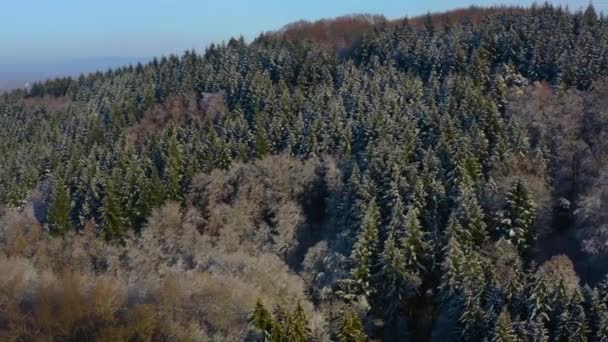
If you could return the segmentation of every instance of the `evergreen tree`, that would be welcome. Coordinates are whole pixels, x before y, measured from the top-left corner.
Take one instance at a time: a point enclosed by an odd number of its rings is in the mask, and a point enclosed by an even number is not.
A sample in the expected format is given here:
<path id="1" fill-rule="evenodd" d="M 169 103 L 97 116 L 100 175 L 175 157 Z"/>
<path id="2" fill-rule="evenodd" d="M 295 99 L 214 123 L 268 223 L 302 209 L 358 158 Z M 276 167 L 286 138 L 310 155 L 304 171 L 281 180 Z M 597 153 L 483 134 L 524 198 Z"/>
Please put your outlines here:
<path id="1" fill-rule="evenodd" d="M 72 228 L 71 213 L 71 207 L 72 207 L 69 193 L 65 185 L 58 181 L 55 185 L 47 215 L 47 221 L 52 234 L 57 235 L 63 235 Z"/>
<path id="2" fill-rule="evenodd" d="M 395 238 L 400 238 L 404 236 L 406 229 L 406 218 L 404 214 L 404 207 L 403 203 L 402 198 L 399 192 L 397 181 L 394 180 L 390 182 L 390 187 L 385 200 L 386 204 L 384 207 L 390 209 L 389 216 L 388 226 L 386 227 L 387 231 L 393 231 L 395 235 Z"/>
<path id="3" fill-rule="evenodd" d="M 530 194 L 521 180 L 517 180 L 514 184 L 510 192 L 507 194 L 506 203 L 500 225 L 503 237 L 511 242 L 522 252 L 526 251 L 529 247 L 534 237 L 532 229 L 535 217 L 535 207 L 532 201 Z"/>
<path id="4" fill-rule="evenodd" d="M 583 307 L 583 299 L 579 291 L 577 289 L 572 295 L 569 307 L 569 319 L 565 323 L 567 334 L 567 340 L 574 342 L 587 342 L 590 331 L 585 310 Z"/>
<path id="5" fill-rule="evenodd" d="M 268 311 L 259 298 L 258 298 L 253 312 L 250 319 L 252 324 L 254 328 L 262 334 L 262 340 L 265 341 L 269 340 L 270 338 L 274 323 L 271 313 Z"/>
<path id="6" fill-rule="evenodd" d="M 368 340 L 366 335 L 365 335 L 361 321 L 357 313 L 350 309 L 343 313 L 343 315 L 338 336 L 339 342 L 365 342 Z"/>
<path id="7" fill-rule="evenodd" d="M 513 330 L 511 321 L 509 313 L 503 309 L 503 310 L 498 318 L 495 325 L 494 332 L 493 330 L 492 335 L 491 342 L 512 342 L 519 341 L 516 334 Z"/>
<path id="8" fill-rule="evenodd" d="M 300 342 L 304 342 L 308 341 L 311 333 L 308 320 L 305 313 L 300 301 L 298 300 L 295 307 L 292 312 L 289 316 L 289 321 L 287 331 L 288 341 Z"/>
<path id="9" fill-rule="evenodd" d="M 165 174 L 164 172 L 166 187 L 166 194 L 169 199 L 178 200 L 181 198 L 182 190 L 183 164 L 182 166 L 183 153 L 182 148 L 177 136 L 177 130 L 173 125 L 168 129 L 167 136 L 166 149 L 164 157 L 165 159 Z"/>
<path id="10" fill-rule="evenodd" d="M 380 256 L 380 272 L 375 276 L 378 290 L 378 295 L 382 304 L 386 325 L 392 329 L 395 322 L 399 307 L 403 300 L 414 292 L 418 284 L 412 280 L 412 276 L 407 274 L 403 254 L 396 241 L 394 232 L 390 231 L 388 236 L 384 244 L 384 248 Z"/>
<path id="11" fill-rule="evenodd" d="M 274 316 L 274 322 L 273 322 L 269 340 L 271 342 L 287 342 L 289 337 L 289 331 L 288 333 L 289 323 L 289 315 L 281 305 L 277 305 L 275 309 Z"/>
<path id="12" fill-rule="evenodd" d="M 149 186 L 144 190 L 142 197 L 147 203 L 147 206 L 145 203 L 144 205 L 150 208 L 155 208 L 161 206 L 165 202 L 166 196 L 165 187 L 159 175 L 158 171 L 156 167 L 152 165 L 151 167 L 151 174 L 149 182 Z"/>
<path id="13" fill-rule="evenodd" d="M 547 331 L 545 320 L 541 316 L 537 316 L 534 320 L 529 321 L 528 328 L 528 337 L 530 341 L 537 342 L 548 342 L 550 338 L 548 330 Z"/>
<path id="14" fill-rule="evenodd" d="M 405 233 L 402 239 L 401 244 L 403 247 L 406 267 L 412 272 L 416 273 L 425 270 L 424 259 L 427 258 L 430 251 L 430 245 L 427 241 L 425 232 L 423 231 L 418 218 L 419 214 L 418 210 L 413 206 L 405 217 L 406 225 Z"/>
<path id="15" fill-rule="evenodd" d="M 270 150 L 270 147 L 263 131 L 259 130 L 256 132 L 254 151 L 254 155 L 256 159 L 261 159 L 265 156 L 269 154 Z"/>
<path id="16" fill-rule="evenodd" d="M 373 292 L 371 281 L 371 276 L 378 259 L 379 229 L 379 214 L 378 207 L 374 198 L 372 198 L 367 205 L 362 221 L 360 230 L 355 243 L 351 257 L 354 264 L 351 274 L 351 278 L 356 284 L 358 291 L 367 295 Z"/>
<path id="17" fill-rule="evenodd" d="M 117 240 L 121 240 L 125 232 L 127 221 L 123 208 L 123 204 L 121 203 L 120 192 L 118 188 L 119 181 L 118 178 L 119 174 L 116 170 L 112 176 L 107 178 L 105 182 L 106 191 L 101 210 L 102 216 L 103 230 L 102 234 L 107 241 Z"/>
<path id="18" fill-rule="evenodd" d="M 484 220 L 484 214 L 482 209 L 474 192 L 469 188 L 462 188 L 458 201 L 458 206 L 456 210 L 456 214 L 464 230 L 466 230 L 470 240 L 468 241 L 463 241 L 467 247 L 471 247 L 479 248 L 487 242 L 488 237 L 486 224 Z"/>

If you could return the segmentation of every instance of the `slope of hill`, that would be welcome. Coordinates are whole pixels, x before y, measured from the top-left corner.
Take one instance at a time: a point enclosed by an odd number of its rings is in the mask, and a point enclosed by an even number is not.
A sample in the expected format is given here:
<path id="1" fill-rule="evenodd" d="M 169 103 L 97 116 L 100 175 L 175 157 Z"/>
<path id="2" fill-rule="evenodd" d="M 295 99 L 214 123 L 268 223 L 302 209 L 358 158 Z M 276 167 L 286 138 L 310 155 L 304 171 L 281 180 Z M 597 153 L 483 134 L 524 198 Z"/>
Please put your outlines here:
<path id="1" fill-rule="evenodd" d="M 608 338 L 607 234 L 608 158 L 608 20 L 589 9 L 574 13 L 547 5 L 527 9 L 476 11 L 478 19 L 438 25 L 432 20 L 391 25 L 371 30 L 361 24 L 362 38 L 343 38 L 340 21 L 353 25 L 383 19 L 371 16 L 337 20 L 318 40 L 261 38 L 250 45 L 238 39 L 209 47 L 202 56 L 191 52 L 104 72 L 36 83 L 29 92 L 15 91 L 0 97 L 0 340 L 53 340 L 258 341 L 454 341 L 602 341 Z M 341 40 L 349 49 L 333 50 Z"/>

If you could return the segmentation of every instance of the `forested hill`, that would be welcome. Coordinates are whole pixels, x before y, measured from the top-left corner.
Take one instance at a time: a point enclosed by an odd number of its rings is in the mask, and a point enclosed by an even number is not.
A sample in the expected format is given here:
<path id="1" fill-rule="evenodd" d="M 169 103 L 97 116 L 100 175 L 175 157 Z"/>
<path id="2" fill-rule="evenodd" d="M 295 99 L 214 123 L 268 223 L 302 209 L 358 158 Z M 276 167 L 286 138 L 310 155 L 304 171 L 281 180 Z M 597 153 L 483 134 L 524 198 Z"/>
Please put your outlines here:
<path id="1" fill-rule="evenodd" d="M 262 40 L 270 39 L 313 42 L 318 46 L 337 50 L 341 54 L 348 54 L 359 45 L 363 36 L 379 29 L 393 28 L 404 25 L 408 25 L 420 28 L 429 25 L 444 27 L 459 23 L 479 24 L 488 17 L 502 15 L 511 15 L 524 13 L 527 9 L 516 7 L 480 7 L 472 6 L 468 8 L 457 9 L 442 13 L 429 13 L 423 16 L 390 20 L 381 15 L 361 14 L 344 16 L 332 19 L 322 19 L 314 22 L 300 21 L 289 24 L 277 31 L 265 32 L 257 39 Z"/>
<path id="2" fill-rule="evenodd" d="M 575 13 L 546 5 L 486 15 L 478 19 L 437 23 L 381 25 L 364 32 L 353 48 L 340 51 L 307 39 L 279 39 L 263 36 L 248 45 L 241 38 L 210 47 L 201 55 L 193 51 L 111 71 L 35 84 L 30 90 L 0 95 L 0 340 L 133 341 L 428 341 L 604 341 L 608 339 L 608 210 L 608 20 L 591 8 Z"/>

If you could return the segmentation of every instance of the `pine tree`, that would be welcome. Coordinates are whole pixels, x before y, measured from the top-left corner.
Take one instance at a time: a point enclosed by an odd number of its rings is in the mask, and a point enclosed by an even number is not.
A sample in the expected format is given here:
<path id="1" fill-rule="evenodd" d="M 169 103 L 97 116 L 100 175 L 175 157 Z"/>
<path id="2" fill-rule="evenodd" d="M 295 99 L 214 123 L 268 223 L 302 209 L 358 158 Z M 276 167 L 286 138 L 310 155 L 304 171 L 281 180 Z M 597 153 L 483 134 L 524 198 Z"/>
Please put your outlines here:
<path id="1" fill-rule="evenodd" d="M 355 266 L 351 271 L 351 278 L 357 285 L 358 291 L 367 295 L 374 291 L 371 286 L 371 277 L 374 267 L 377 263 L 379 243 L 378 239 L 379 229 L 379 212 L 374 198 L 372 198 L 367 205 L 362 221 L 360 230 L 352 250 L 351 258 Z"/>
<path id="2" fill-rule="evenodd" d="M 289 314 L 287 333 L 288 341 L 299 342 L 305 342 L 309 339 L 311 332 L 309 325 L 309 322 L 299 299 L 295 307 L 290 315 Z"/>
<path id="3" fill-rule="evenodd" d="M 408 291 L 412 291 L 412 284 L 407 283 L 406 265 L 405 265 L 403 253 L 399 247 L 396 240 L 394 231 L 390 231 L 388 236 L 384 244 L 384 248 L 380 256 L 380 271 L 375 277 L 376 287 L 378 290 L 378 295 L 381 296 L 382 307 L 385 314 L 385 318 L 387 325 L 391 325 L 394 321 L 399 306 L 404 298 L 408 295 Z"/>
<path id="4" fill-rule="evenodd" d="M 604 313 L 599 318 L 597 323 L 597 327 L 595 328 L 595 332 L 593 340 L 595 341 L 604 342 L 608 342 L 608 314 Z"/>
<path id="5" fill-rule="evenodd" d="M 550 337 L 548 330 L 547 331 L 545 320 L 540 316 L 538 316 L 534 319 L 528 322 L 528 337 L 529 341 L 538 342 L 548 342 Z"/>
<path id="6" fill-rule="evenodd" d="M 253 312 L 250 319 L 252 324 L 255 329 L 261 333 L 263 337 L 263 341 L 266 341 L 270 339 L 271 334 L 274 323 L 271 313 L 268 311 L 259 298 L 258 298 Z"/>
<path id="7" fill-rule="evenodd" d="M 169 199 L 180 200 L 182 195 L 183 167 L 183 153 L 182 148 L 177 136 L 177 130 L 173 125 L 168 129 L 166 146 L 164 158 L 165 158 L 165 167 L 164 174 L 166 186 L 166 194 Z"/>
<path id="8" fill-rule="evenodd" d="M 535 207 L 532 201 L 530 194 L 521 180 L 517 180 L 514 184 L 511 190 L 507 195 L 505 209 L 504 207 L 503 216 L 500 225 L 503 237 L 513 243 L 521 252 L 525 252 L 529 247 L 533 239 L 533 234 L 532 230 L 535 217 Z"/>
<path id="9" fill-rule="evenodd" d="M 465 288 L 463 292 L 459 295 L 465 299 L 463 301 L 462 312 L 459 319 L 460 327 L 460 334 L 465 341 L 477 341 L 481 340 L 483 335 L 487 333 L 483 328 L 485 321 L 484 313 L 481 307 L 481 292 L 470 291 Z"/>
<path id="10" fill-rule="evenodd" d="M 589 328 L 585 311 L 583 307 L 583 299 L 579 290 L 575 290 L 571 298 L 569 309 L 569 319 L 565 323 L 567 331 L 567 340 L 574 342 L 588 342 Z"/>
<path id="11" fill-rule="evenodd" d="M 483 211 L 474 192 L 471 188 L 462 188 L 458 201 L 458 206 L 456 210 L 456 214 L 464 230 L 468 232 L 470 239 L 469 241 L 462 241 L 467 247 L 474 248 L 478 248 L 482 246 L 487 242 L 488 238 L 487 230 Z"/>
<path id="12" fill-rule="evenodd" d="M 551 311 L 550 300 L 551 293 L 547 282 L 543 276 L 539 274 L 534 274 L 532 281 L 531 288 L 529 289 L 527 303 L 528 301 L 527 313 L 528 311 L 528 320 L 534 322 L 538 318 L 545 322 L 549 320 L 549 312 Z"/>
<path id="13" fill-rule="evenodd" d="M 255 141 L 254 151 L 254 155 L 256 159 L 261 159 L 268 155 L 270 151 L 270 147 L 266 138 L 265 135 L 264 131 L 260 130 L 258 130 L 256 134 Z"/>
<path id="14" fill-rule="evenodd" d="M 406 267 L 412 272 L 416 273 L 425 270 L 424 259 L 427 257 L 430 250 L 430 245 L 427 241 L 426 234 L 422 229 L 421 225 L 418 218 L 419 214 L 418 210 L 413 206 L 409 211 L 405 218 L 406 224 L 405 232 L 401 242 L 405 259 Z"/>
<path id="15" fill-rule="evenodd" d="M 151 165 L 151 173 L 149 183 L 149 187 L 145 189 L 143 197 L 147 203 L 148 208 L 154 208 L 159 207 L 165 202 L 166 196 L 165 187 L 159 175 L 158 170 L 154 165 Z"/>
<path id="16" fill-rule="evenodd" d="M 494 332 L 493 330 L 491 341 L 494 342 L 513 342 L 518 341 L 517 336 L 513 330 L 509 313 L 505 310 L 504 308 L 495 324 Z"/>
<path id="17" fill-rule="evenodd" d="M 289 315 L 281 305 L 277 305 L 275 309 L 274 316 L 274 321 L 272 325 L 269 341 L 272 342 L 288 342 L 289 334 L 288 336 L 289 319 Z"/>
<path id="18" fill-rule="evenodd" d="M 447 298 L 453 295 L 462 288 L 462 269 L 464 266 L 466 257 L 462 249 L 462 247 L 456 238 L 451 237 L 448 241 L 444 248 L 444 257 L 441 266 L 441 279 L 439 289 L 441 290 L 443 298 Z"/>
<path id="19" fill-rule="evenodd" d="M 343 318 L 340 325 L 340 329 L 338 335 L 339 342 L 363 342 L 367 341 L 367 337 L 364 332 L 362 324 L 360 319 L 356 312 L 350 309 L 343 313 Z"/>
<path id="20" fill-rule="evenodd" d="M 404 207 L 402 198 L 399 192 L 398 186 L 397 182 L 394 180 L 390 182 L 390 187 L 385 199 L 385 207 L 390 210 L 389 215 L 389 220 L 387 228 L 386 226 L 387 231 L 393 231 L 396 238 L 400 238 L 404 236 L 406 228 L 406 219 L 404 213 Z"/>
<path id="21" fill-rule="evenodd" d="M 126 226 L 127 220 L 123 208 L 118 187 L 119 182 L 118 177 L 119 175 L 116 169 L 111 176 L 107 178 L 105 183 L 106 191 L 101 210 L 103 227 L 103 236 L 107 241 L 118 240 L 122 239 Z"/>
<path id="22" fill-rule="evenodd" d="M 69 193 L 65 185 L 58 181 L 55 185 L 50 205 L 48 209 L 47 219 L 52 235 L 63 235 L 72 228 L 71 213 L 71 207 L 72 207 Z"/>

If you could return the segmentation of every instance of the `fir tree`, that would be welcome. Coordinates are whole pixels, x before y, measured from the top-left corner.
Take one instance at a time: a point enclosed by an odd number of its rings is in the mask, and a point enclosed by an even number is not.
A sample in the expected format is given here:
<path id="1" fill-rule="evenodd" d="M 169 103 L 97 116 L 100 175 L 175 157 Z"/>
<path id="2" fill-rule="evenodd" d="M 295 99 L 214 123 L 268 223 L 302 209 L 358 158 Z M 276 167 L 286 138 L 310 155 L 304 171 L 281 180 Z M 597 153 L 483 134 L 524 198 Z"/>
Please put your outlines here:
<path id="1" fill-rule="evenodd" d="M 182 148 L 177 136 L 177 130 L 174 126 L 170 126 L 167 134 L 167 138 L 165 156 L 165 174 L 164 172 L 166 187 L 166 194 L 169 199 L 180 200 L 182 192 L 183 170 L 182 162 L 183 154 Z"/>
<path id="2" fill-rule="evenodd" d="M 258 298 L 253 312 L 250 319 L 252 324 L 254 328 L 262 334 L 263 341 L 269 340 L 270 338 L 274 323 L 271 313 L 268 311 L 259 298 Z"/>
<path id="3" fill-rule="evenodd" d="M 309 339 L 311 332 L 308 320 L 305 313 L 300 301 L 298 300 L 295 307 L 290 315 L 289 315 L 287 331 L 288 341 L 301 342 L 305 342 Z"/>
<path id="4" fill-rule="evenodd" d="M 473 248 L 479 248 L 487 242 L 488 237 L 486 224 L 484 220 L 484 214 L 482 209 L 475 194 L 471 188 L 463 188 L 458 200 L 458 206 L 456 210 L 456 214 L 464 230 L 466 230 L 470 240 L 462 242 L 468 247 Z"/>
<path id="5" fill-rule="evenodd" d="M 158 171 L 156 167 L 152 165 L 151 168 L 151 173 L 149 182 L 149 186 L 144 190 L 142 197 L 147 204 L 142 204 L 149 208 L 155 208 L 161 206 L 165 202 L 166 196 L 165 187 L 159 175 Z"/>
<path id="6" fill-rule="evenodd" d="M 412 207 L 405 218 L 406 224 L 405 232 L 401 242 L 404 251 L 403 252 L 405 259 L 406 267 L 413 272 L 417 273 L 417 272 L 425 270 L 424 261 L 430 251 L 430 245 L 427 241 L 425 232 L 423 231 L 418 218 L 419 214 L 418 210 L 414 207 Z"/>
<path id="7" fill-rule="evenodd" d="M 517 180 L 514 184 L 511 190 L 507 195 L 506 202 L 502 219 L 500 223 L 500 227 L 504 238 L 512 242 L 521 252 L 525 252 L 529 247 L 534 237 L 532 230 L 535 217 L 535 207 L 532 201 L 530 194 L 521 180 Z"/>
<path id="8" fill-rule="evenodd" d="M 587 342 L 590 331 L 585 310 L 583 307 L 583 299 L 579 290 L 575 290 L 571 298 L 569 309 L 569 319 L 565 323 L 567 331 L 567 340 L 574 342 Z"/>
<path id="9" fill-rule="evenodd" d="M 261 159 L 265 156 L 269 154 L 270 150 L 270 147 L 263 131 L 259 130 L 256 132 L 254 151 L 254 155 L 256 159 Z"/>
<path id="10" fill-rule="evenodd" d="M 535 342 L 548 342 L 550 337 L 548 330 L 546 327 L 545 318 L 538 316 L 532 320 L 528 324 L 528 340 Z"/>
<path id="11" fill-rule="evenodd" d="M 120 192 L 117 184 L 119 184 L 117 171 L 115 171 L 112 176 L 107 178 L 105 183 L 106 191 L 101 210 L 103 227 L 103 236 L 107 241 L 116 240 L 121 240 L 125 231 L 127 220 L 123 208 L 123 204 L 121 203 Z"/>
<path id="12" fill-rule="evenodd" d="M 340 329 L 338 335 L 339 342 L 363 342 L 367 341 L 367 336 L 365 335 L 361 321 L 357 313 L 350 309 L 343 313 L 342 322 L 341 320 Z"/>
<path id="13" fill-rule="evenodd" d="M 388 236 L 384 244 L 384 248 L 380 256 L 380 262 L 381 268 L 379 274 L 375 276 L 378 290 L 378 295 L 381 296 L 382 307 L 384 308 L 386 322 L 389 326 L 394 322 L 399 306 L 404 298 L 408 295 L 408 291 L 412 291 L 412 284 L 407 283 L 406 267 L 403 254 L 396 241 L 394 231 L 390 231 Z"/>
<path id="14" fill-rule="evenodd" d="M 71 207 L 72 207 L 69 193 L 65 185 L 60 182 L 56 182 L 50 204 L 48 209 L 47 220 L 50 229 L 53 235 L 63 235 L 72 228 L 71 213 Z"/>
<path id="15" fill-rule="evenodd" d="M 367 295 L 373 292 L 371 284 L 371 276 L 373 273 L 373 269 L 377 263 L 379 243 L 378 239 L 379 227 L 379 212 L 374 198 L 372 198 L 367 205 L 362 221 L 360 230 L 351 256 L 354 266 L 351 272 L 351 278 L 357 285 L 359 291 Z"/>
<path id="16" fill-rule="evenodd" d="M 491 342 L 514 342 L 519 341 L 512 327 L 509 313 L 503 309 L 495 325 L 492 335 Z"/>

